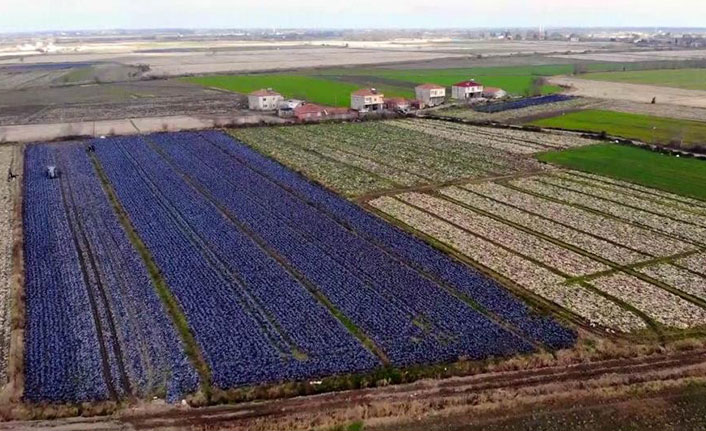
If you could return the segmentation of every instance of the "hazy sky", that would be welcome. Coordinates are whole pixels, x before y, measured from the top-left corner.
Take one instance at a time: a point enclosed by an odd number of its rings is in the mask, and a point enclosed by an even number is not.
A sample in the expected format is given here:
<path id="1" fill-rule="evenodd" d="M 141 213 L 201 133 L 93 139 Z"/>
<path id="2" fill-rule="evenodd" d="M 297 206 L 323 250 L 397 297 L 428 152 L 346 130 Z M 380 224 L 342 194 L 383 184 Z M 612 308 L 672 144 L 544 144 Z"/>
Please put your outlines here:
<path id="1" fill-rule="evenodd" d="M 553 26 L 706 26 L 706 0 L 487 0 L 474 2 L 470 0 L 349 0 L 215 0 L 0 0 L 0 32 L 77 29 L 148 28 L 180 27 L 189 28 L 217 27 L 222 28 L 271 27 L 362 28 L 456 27 Z"/>

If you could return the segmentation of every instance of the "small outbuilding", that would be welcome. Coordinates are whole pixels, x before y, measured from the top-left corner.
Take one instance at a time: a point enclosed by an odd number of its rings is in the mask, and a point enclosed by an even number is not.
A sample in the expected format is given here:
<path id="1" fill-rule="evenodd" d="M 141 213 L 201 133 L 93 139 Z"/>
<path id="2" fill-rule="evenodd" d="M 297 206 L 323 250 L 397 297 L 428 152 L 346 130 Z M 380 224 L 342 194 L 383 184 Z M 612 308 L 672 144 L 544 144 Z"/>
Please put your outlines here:
<path id="1" fill-rule="evenodd" d="M 444 103 L 446 96 L 446 88 L 440 85 L 427 83 L 415 87 L 415 91 L 416 99 L 422 101 L 425 106 L 433 107 Z"/>
<path id="2" fill-rule="evenodd" d="M 278 116 L 284 118 L 293 117 L 295 109 L 304 103 L 302 100 L 294 99 L 288 99 L 280 102 L 278 108 Z"/>
<path id="3" fill-rule="evenodd" d="M 248 95 L 248 99 L 249 109 L 263 111 L 273 111 L 278 109 L 280 104 L 285 99 L 282 95 L 270 89 L 262 89 L 253 92 Z"/>
<path id="4" fill-rule="evenodd" d="M 457 83 L 452 86 L 452 98 L 462 101 L 482 97 L 484 88 L 483 89 L 483 85 L 471 79 L 469 80 Z"/>
<path id="5" fill-rule="evenodd" d="M 352 118 L 356 114 L 345 108 L 340 108 L 323 106 L 309 103 L 304 103 L 294 108 L 294 116 L 300 121 L 318 121 L 330 119 L 341 119 Z"/>
<path id="6" fill-rule="evenodd" d="M 396 111 L 408 111 L 411 106 L 411 102 L 405 98 L 397 97 L 390 98 L 386 98 L 384 103 L 387 110 Z"/>
<path id="7" fill-rule="evenodd" d="M 374 87 L 369 89 L 361 89 L 356 91 L 351 94 L 351 108 L 360 112 L 377 111 L 383 110 L 384 106 L 384 94 L 378 91 Z"/>
<path id="8" fill-rule="evenodd" d="M 492 87 L 485 87 L 483 91 L 483 97 L 489 99 L 499 99 L 503 98 L 507 96 L 507 92 L 504 90 L 500 88 Z"/>

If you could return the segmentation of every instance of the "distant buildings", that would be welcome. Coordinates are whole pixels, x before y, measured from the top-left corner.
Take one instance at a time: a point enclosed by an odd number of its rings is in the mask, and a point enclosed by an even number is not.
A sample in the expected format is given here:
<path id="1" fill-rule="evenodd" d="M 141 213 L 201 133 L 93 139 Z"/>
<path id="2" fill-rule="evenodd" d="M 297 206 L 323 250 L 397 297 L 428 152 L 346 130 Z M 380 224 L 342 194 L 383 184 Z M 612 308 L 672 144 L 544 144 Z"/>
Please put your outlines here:
<path id="1" fill-rule="evenodd" d="M 452 98 L 462 101 L 482 97 L 483 93 L 483 85 L 472 80 L 455 83 L 452 87 Z"/>
<path id="2" fill-rule="evenodd" d="M 435 84 L 423 84 L 415 87 L 415 91 L 416 99 L 421 101 L 424 106 L 435 106 L 441 104 L 445 101 L 446 95 L 446 88 L 442 86 Z"/>
<path id="3" fill-rule="evenodd" d="M 280 104 L 284 99 L 282 95 L 270 89 L 262 89 L 248 94 L 248 101 L 249 109 L 254 110 L 266 111 L 271 110 L 277 110 Z"/>
<path id="4" fill-rule="evenodd" d="M 507 92 L 504 90 L 500 88 L 492 87 L 485 87 L 483 90 L 482 94 L 484 98 L 489 99 L 499 99 L 503 98 L 507 96 Z"/>
<path id="5" fill-rule="evenodd" d="M 351 94 L 351 108 L 360 112 L 377 111 L 383 110 L 384 106 L 384 94 L 373 88 L 369 89 L 361 89 L 356 91 Z"/>

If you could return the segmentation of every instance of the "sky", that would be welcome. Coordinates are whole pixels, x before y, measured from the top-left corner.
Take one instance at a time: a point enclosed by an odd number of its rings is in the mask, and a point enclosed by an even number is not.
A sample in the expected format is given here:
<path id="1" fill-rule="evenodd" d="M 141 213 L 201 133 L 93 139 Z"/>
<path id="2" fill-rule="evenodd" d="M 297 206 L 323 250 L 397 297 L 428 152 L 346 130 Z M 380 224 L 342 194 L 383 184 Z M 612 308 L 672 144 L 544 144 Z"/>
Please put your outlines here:
<path id="1" fill-rule="evenodd" d="M 651 27 L 706 27 L 706 0 L 486 0 L 482 1 L 460 0 L 245 0 L 0 0 L 0 32 L 13 32 L 59 30 L 168 28 L 435 28 L 524 27 L 585 27 L 608 26 Z"/>

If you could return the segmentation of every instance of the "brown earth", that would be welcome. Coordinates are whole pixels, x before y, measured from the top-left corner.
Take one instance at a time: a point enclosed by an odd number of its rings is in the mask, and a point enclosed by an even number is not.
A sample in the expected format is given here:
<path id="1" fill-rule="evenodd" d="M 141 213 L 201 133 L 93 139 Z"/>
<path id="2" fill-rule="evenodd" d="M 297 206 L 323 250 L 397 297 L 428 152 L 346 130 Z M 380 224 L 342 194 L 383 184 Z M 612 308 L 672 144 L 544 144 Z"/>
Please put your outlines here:
<path id="1" fill-rule="evenodd" d="M 593 98 L 634 102 L 639 103 L 650 103 L 652 98 L 656 98 L 657 104 L 675 105 L 699 108 L 706 108 L 706 91 L 689 90 L 649 85 L 607 82 L 603 81 L 595 81 L 565 76 L 549 77 L 548 82 L 553 85 L 557 85 L 567 88 L 567 94 Z"/>

